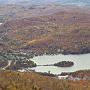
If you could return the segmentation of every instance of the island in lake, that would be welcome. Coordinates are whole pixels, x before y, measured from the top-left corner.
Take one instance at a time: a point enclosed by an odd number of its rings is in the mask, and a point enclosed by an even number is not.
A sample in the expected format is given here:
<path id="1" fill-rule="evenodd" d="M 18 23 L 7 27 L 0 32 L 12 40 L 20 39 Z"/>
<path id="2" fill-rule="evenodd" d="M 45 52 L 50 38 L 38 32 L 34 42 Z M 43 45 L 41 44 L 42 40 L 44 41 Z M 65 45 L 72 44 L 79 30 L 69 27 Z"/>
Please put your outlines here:
<path id="1" fill-rule="evenodd" d="M 70 67 L 74 65 L 74 63 L 70 61 L 64 61 L 56 63 L 55 62 L 54 66 L 63 67 Z"/>

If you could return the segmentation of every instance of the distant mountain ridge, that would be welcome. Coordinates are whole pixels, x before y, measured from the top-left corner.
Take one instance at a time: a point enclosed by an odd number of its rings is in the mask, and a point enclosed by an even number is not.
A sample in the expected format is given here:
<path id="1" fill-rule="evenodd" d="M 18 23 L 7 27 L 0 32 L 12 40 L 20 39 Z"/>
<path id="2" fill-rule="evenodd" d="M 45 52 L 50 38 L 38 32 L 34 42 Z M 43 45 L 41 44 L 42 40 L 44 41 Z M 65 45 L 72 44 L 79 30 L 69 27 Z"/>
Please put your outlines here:
<path id="1" fill-rule="evenodd" d="M 0 0 L 0 4 L 13 4 L 26 5 L 39 5 L 46 4 L 53 3 L 56 4 L 54 3 L 58 4 L 69 5 L 84 6 L 90 6 L 90 0 Z"/>

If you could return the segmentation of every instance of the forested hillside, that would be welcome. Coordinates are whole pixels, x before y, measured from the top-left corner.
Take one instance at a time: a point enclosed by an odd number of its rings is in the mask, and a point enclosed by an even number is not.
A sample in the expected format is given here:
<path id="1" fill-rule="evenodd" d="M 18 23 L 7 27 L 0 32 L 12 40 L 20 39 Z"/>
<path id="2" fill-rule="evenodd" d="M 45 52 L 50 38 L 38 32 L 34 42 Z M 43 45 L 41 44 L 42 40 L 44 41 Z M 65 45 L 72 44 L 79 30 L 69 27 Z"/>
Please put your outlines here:
<path id="1" fill-rule="evenodd" d="M 29 72 L 25 73 L 27 72 L 23 73 L 18 72 L 6 71 L 0 71 L 0 90 L 90 90 L 90 81 L 82 81 L 84 80 L 80 81 L 76 81 L 62 80 L 57 79 L 45 76 L 42 76 L 38 74 L 30 72 L 29 74 Z"/>
<path id="2" fill-rule="evenodd" d="M 90 14 L 82 13 L 82 15 L 79 11 L 78 13 L 72 11 L 68 12 L 65 11 L 63 12 L 60 11 L 60 12 L 45 16 L 36 17 L 32 18 L 27 18 L 16 20 L 9 21 L 4 24 L 0 27 L 0 33 L 2 37 L 1 36 L 0 50 L 22 50 L 26 51 L 29 50 L 35 54 L 37 55 L 40 54 L 45 54 L 43 53 L 50 54 L 54 54 L 60 52 L 58 53 L 71 54 L 78 54 L 89 53 L 90 51 Z"/>

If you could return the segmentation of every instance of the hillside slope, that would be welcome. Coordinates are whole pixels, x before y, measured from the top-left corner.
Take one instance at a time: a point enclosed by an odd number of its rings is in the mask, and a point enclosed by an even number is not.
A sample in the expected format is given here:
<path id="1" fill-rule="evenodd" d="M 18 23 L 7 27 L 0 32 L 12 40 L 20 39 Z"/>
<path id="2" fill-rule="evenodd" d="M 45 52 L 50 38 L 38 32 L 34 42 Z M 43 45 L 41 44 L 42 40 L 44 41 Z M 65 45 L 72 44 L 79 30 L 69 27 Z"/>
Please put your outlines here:
<path id="1" fill-rule="evenodd" d="M 64 80 L 60 80 L 45 76 L 44 77 L 38 74 L 30 72 L 31 73 L 22 73 L 18 72 L 6 71 L 0 71 L 0 77 L 3 77 L 1 78 L 0 79 L 0 90 L 90 90 L 90 81 L 74 81 Z"/>
<path id="2" fill-rule="evenodd" d="M 9 21 L 2 25 L 1 24 L 0 31 L 1 38 L 0 41 L 0 50 L 11 50 L 9 49 L 16 50 L 30 50 L 35 54 L 41 54 L 46 53 L 53 54 L 60 52 L 58 53 L 71 54 L 69 53 L 74 54 L 89 53 L 90 51 L 90 14 L 83 13 L 70 11 L 70 12 L 65 11 L 63 12 L 60 11 L 60 12 L 49 15 L 37 17 L 28 18 L 20 19 Z"/>

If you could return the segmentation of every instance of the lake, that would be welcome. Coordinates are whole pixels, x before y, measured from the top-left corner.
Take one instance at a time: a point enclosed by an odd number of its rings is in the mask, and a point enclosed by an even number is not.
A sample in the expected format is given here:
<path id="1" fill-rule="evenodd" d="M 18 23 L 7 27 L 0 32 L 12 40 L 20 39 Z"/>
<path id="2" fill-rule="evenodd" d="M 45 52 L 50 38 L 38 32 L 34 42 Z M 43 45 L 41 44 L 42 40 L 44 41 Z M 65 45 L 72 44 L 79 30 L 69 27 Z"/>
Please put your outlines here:
<path id="1" fill-rule="evenodd" d="M 63 67 L 49 66 L 38 66 L 34 68 L 31 68 L 34 70 L 38 72 L 46 72 L 51 71 L 51 73 L 56 74 L 60 74 L 62 72 L 73 72 L 79 70 L 90 69 L 90 54 L 75 55 L 64 55 L 61 54 L 57 55 L 50 55 L 52 56 L 46 55 L 34 57 L 33 59 L 29 59 L 33 61 L 38 65 L 43 65 L 52 64 L 63 61 L 73 61 L 74 62 L 74 66 L 70 67 Z"/>

